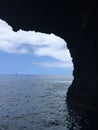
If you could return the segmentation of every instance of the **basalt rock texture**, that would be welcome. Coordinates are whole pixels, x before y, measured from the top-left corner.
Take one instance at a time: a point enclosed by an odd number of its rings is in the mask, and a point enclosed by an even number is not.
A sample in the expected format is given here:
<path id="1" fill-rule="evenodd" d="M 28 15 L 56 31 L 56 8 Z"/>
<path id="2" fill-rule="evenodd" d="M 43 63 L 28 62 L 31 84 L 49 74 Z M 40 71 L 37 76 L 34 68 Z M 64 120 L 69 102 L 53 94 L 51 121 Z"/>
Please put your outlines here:
<path id="1" fill-rule="evenodd" d="M 4 20 L 10 24 L 14 29 L 16 31 L 21 28 L 21 29 L 28 30 L 33 30 L 42 32 L 47 33 L 53 33 L 61 37 L 67 41 L 68 47 L 70 51 L 71 55 L 73 59 L 74 69 L 73 73 L 74 77 L 73 83 L 72 84 L 69 88 L 67 95 L 67 100 L 72 104 L 79 106 L 88 110 L 96 111 L 97 113 L 98 107 L 98 54 L 98 15 L 97 13 L 98 9 L 97 4 L 95 0 L 90 1 L 84 0 L 62 0 L 54 1 L 49 0 L 45 1 L 37 0 L 1 0 L 0 3 L 0 18 Z"/>

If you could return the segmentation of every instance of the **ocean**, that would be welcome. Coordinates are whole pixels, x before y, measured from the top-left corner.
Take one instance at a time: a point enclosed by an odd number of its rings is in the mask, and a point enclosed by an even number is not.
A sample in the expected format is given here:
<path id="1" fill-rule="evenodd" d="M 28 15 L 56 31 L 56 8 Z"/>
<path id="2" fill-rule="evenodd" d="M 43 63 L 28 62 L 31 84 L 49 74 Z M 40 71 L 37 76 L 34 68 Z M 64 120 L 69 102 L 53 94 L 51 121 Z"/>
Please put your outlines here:
<path id="1" fill-rule="evenodd" d="M 73 79 L 72 77 L 61 76 L 51 75 L 0 75 L 0 130 L 90 130 L 94 128 L 94 130 L 95 130 L 94 126 L 92 125 L 91 118 L 86 114 L 88 113 L 73 110 L 68 108 L 66 101 L 66 95 L 68 88 L 71 84 Z"/>

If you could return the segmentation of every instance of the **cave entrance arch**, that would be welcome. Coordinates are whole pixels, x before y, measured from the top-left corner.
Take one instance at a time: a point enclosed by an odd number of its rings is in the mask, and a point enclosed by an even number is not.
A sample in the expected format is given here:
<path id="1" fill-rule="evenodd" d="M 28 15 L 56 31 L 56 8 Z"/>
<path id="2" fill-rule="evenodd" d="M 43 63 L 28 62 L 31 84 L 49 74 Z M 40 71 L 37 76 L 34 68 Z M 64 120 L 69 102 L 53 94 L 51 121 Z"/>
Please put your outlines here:
<path id="1" fill-rule="evenodd" d="M 98 108 L 98 95 L 97 97 L 98 91 L 98 61 L 95 59 L 98 59 L 97 55 L 98 49 L 98 25 L 97 27 L 98 20 L 98 16 L 97 14 L 98 10 L 96 1 L 89 1 L 89 2 L 84 0 L 78 1 L 79 0 L 71 1 L 73 0 L 68 0 L 62 1 L 64 0 L 54 2 L 50 0 L 48 1 L 30 0 L 26 1 L 22 0 L 11 0 L 5 1 L 7 0 L 2 0 L 0 4 L 0 18 L 6 21 L 12 26 L 14 27 L 14 31 L 20 29 L 20 27 L 25 30 L 29 30 L 30 29 L 40 32 L 50 33 L 52 32 L 66 40 L 69 49 L 71 54 L 72 59 L 73 57 L 74 70 L 73 72 L 74 78 L 73 82 L 68 92 L 68 99 L 75 103 L 75 104 L 79 104 L 83 107 L 88 109 L 93 110 L 97 112 Z"/>
<path id="2" fill-rule="evenodd" d="M 0 20 L 0 42 L 3 44 L 0 44 L 0 50 L 7 53 L 9 55 L 7 56 L 10 62 L 10 63 L 8 61 L 8 67 L 3 68 L 4 72 L 2 70 L 2 73 L 12 73 L 15 74 L 15 73 L 22 74 L 39 74 L 64 75 L 72 79 L 73 68 L 72 59 L 69 50 L 68 50 L 66 41 L 53 33 L 49 34 L 39 32 L 35 32 L 34 30 L 29 31 L 25 31 L 21 29 L 17 30 L 19 31 L 14 31 L 12 27 L 5 21 L 1 19 Z M 14 62 L 12 59 L 12 54 L 14 58 L 15 56 L 16 58 Z M 10 68 L 10 64 L 13 64 L 15 67 Z M 20 63 L 16 66 L 14 63 L 15 61 L 15 63 L 19 62 Z M 6 61 L 5 56 L 4 60 L 5 64 L 7 64 Z M 23 61 L 23 63 L 22 63 L 19 61 Z M 23 65 L 24 62 L 26 66 Z M 28 60 L 27 58 L 28 56 Z"/>

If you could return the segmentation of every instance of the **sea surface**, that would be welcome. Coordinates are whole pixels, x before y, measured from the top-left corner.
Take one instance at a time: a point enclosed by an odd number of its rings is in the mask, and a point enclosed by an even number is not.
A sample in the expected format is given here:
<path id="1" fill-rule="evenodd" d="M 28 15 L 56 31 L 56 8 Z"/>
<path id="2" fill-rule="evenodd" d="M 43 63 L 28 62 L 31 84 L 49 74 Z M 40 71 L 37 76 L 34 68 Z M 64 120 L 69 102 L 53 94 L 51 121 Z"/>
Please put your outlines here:
<path id="1" fill-rule="evenodd" d="M 91 123 L 94 121 L 94 123 L 96 119 L 90 114 L 90 118 L 86 112 L 77 111 L 69 108 L 67 105 L 66 100 L 66 93 L 73 80 L 72 77 L 61 76 L 51 75 L 0 75 L 0 130 L 93 130 L 97 130 L 95 124 Z"/>

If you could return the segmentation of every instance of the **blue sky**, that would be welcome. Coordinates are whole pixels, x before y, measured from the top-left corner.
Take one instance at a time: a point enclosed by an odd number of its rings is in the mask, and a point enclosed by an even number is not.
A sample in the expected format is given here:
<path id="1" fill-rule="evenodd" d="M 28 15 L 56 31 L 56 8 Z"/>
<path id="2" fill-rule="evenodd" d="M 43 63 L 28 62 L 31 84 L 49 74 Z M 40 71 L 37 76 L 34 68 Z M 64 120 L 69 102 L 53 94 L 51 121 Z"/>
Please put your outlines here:
<path id="1" fill-rule="evenodd" d="M 32 31 L 27 31 L 21 30 L 21 29 L 16 32 L 13 31 L 13 28 L 4 21 L 0 19 L 0 74 L 13 74 L 17 73 L 22 74 L 57 74 L 72 75 L 73 66 L 72 63 L 69 51 L 66 46 L 66 42 L 62 39 L 54 34 L 48 34 Z"/>

